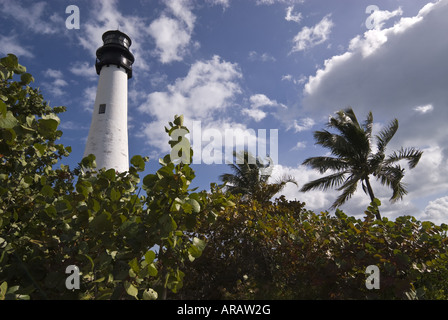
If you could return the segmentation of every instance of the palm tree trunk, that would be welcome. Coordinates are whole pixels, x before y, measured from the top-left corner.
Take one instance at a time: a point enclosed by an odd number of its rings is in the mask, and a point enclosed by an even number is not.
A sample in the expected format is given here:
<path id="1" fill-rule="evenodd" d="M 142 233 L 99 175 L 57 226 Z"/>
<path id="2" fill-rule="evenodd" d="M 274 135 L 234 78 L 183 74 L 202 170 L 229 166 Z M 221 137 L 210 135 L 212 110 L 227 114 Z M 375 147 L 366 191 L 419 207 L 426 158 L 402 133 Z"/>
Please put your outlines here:
<path id="1" fill-rule="evenodd" d="M 363 180 L 366 182 L 366 186 L 370 197 L 372 202 L 374 201 L 375 197 L 369 181 L 369 177 L 367 177 Z M 379 208 L 377 208 L 377 213 L 375 214 L 377 219 L 380 220 L 381 220 L 381 216 L 379 210 Z"/>

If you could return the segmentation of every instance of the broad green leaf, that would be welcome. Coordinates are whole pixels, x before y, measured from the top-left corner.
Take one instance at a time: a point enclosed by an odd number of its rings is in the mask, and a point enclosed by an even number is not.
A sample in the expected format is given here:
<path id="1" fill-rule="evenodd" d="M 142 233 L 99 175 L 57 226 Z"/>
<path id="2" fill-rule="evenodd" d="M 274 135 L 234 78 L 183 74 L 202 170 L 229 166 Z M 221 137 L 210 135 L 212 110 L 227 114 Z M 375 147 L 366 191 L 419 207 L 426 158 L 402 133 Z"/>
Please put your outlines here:
<path id="1" fill-rule="evenodd" d="M 4 300 L 5 298 L 5 296 L 8 290 L 8 285 L 6 281 L 4 282 L 2 282 L 0 286 L 0 300 Z"/>
<path id="2" fill-rule="evenodd" d="M 101 206 L 99 202 L 95 199 L 92 199 L 92 203 L 93 203 L 92 207 L 95 212 L 98 212 L 100 210 Z"/>
<path id="3" fill-rule="evenodd" d="M 10 145 L 14 145 L 14 142 L 17 136 L 15 130 L 11 129 L 4 129 L 2 133 L 2 137 L 6 143 Z"/>
<path id="4" fill-rule="evenodd" d="M 0 63 L 6 67 L 10 70 L 13 70 L 17 68 L 18 66 L 18 58 L 13 54 L 8 54 L 7 57 L 5 57 L 0 59 Z"/>
<path id="5" fill-rule="evenodd" d="M 7 111 L 7 107 L 5 103 L 1 100 L 0 101 L 0 116 L 4 118 L 6 117 Z"/>
<path id="6" fill-rule="evenodd" d="M 34 79 L 32 75 L 28 73 L 22 73 L 21 76 L 21 82 L 23 85 L 27 85 L 31 82 L 34 82 Z"/>
<path id="7" fill-rule="evenodd" d="M 152 251 L 150 250 L 145 253 L 145 261 L 149 264 L 151 264 L 154 260 L 156 256 L 156 254 Z"/>
<path id="8" fill-rule="evenodd" d="M 137 297 L 138 293 L 138 289 L 131 283 L 127 281 L 125 281 L 124 286 L 126 291 L 130 296 Z"/>
<path id="9" fill-rule="evenodd" d="M 27 68 L 21 65 L 19 63 L 14 70 L 14 73 L 18 74 L 22 74 L 25 73 L 27 69 L 25 69 Z M 34 79 L 33 80 L 34 82 Z"/>
<path id="10" fill-rule="evenodd" d="M 35 143 L 33 146 L 35 149 L 37 153 L 37 155 L 38 157 L 42 157 L 45 153 L 47 147 L 46 146 L 46 145 Z"/>
<path id="11" fill-rule="evenodd" d="M 143 182 L 144 186 L 149 187 L 149 188 L 153 187 L 158 180 L 159 180 L 157 176 L 153 174 L 148 174 L 143 178 Z"/>
<path id="12" fill-rule="evenodd" d="M 48 137 L 55 133 L 59 124 L 59 123 L 57 120 L 53 119 L 39 119 L 38 122 L 38 129 L 39 133 L 43 135 L 44 137 Z"/>
<path id="13" fill-rule="evenodd" d="M 145 167 L 145 162 L 143 158 L 139 155 L 136 155 L 131 158 L 131 164 L 136 167 L 138 171 L 144 171 Z"/>
<path id="14" fill-rule="evenodd" d="M 138 262 L 137 259 L 138 258 L 135 258 L 133 259 L 128 263 L 129 265 L 135 273 L 138 273 L 140 271 L 140 267 Z"/>
<path id="15" fill-rule="evenodd" d="M 7 69 L 0 65 L 0 80 L 4 80 L 3 81 L 9 78 L 9 73 Z M 5 101 L 7 100 L 2 98 L 0 98 Z"/>
<path id="16" fill-rule="evenodd" d="M 89 156 L 84 157 L 81 161 L 81 165 L 87 168 L 96 168 L 96 159 L 95 155 L 91 154 L 87 155 Z"/>
<path id="17" fill-rule="evenodd" d="M 121 194 L 118 190 L 114 189 L 112 189 L 111 192 L 111 200 L 114 201 L 118 201 L 120 199 L 121 195 Z"/>
<path id="18" fill-rule="evenodd" d="M 54 191 L 52 187 L 48 185 L 44 185 L 41 190 L 40 193 L 44 196 L 52 197 L 54 193 Z"/>
<path id="19" fill-rule="evenodd" d="M 193 245 L 197 247 L 199 250 L 203 251 L 206 245 L 206 242 L 203 240 L 196 237 L 194 237 L 193 240 Z"/>
<path id="20" fill-rule="evenodd" d="M 200 209 L 200 204 L 195 199 L 191 199 L 191 197 L 188 201 L 188 203 L 192 206 L 194 214 L 195 213 L 199 213 L 201 208 Z"/>
<path id="21" fill-rule="evenodd" d="M 425 231 L 431 229 L 431 228 L 433 224 L 429 221 L 423 221 L 422 224 L 423 231 L 424 229 Z"/>
<path id="22" fill-rule="evenodd" d="M 69 201 L 65 199 L 60 199 L 55 202 L 55 208 L 56 208 L 58 212 L 63 212 L 72 210 L 72 207 Z"/>
<path id="23" fill-rule="evenodd" d="M 108 170 L 104 172 L 104 176 L 110 181 L 115 181 L 116 179 L 116 170 L 114 169 L 108 169 Z"/>
<path id="24" fill-rule="evenodd" d="M 158 295 L 156 291 L 150 288 L 150 289 L 145 290 L 143 293 L 143 300 L 156 300 L 158 299 Z"/>
<path id="25" fill-rule="evenodd" d="M 7 111 L 5 116 L 1 117 L 0 118 L 0 129 L 11 129 L 15 127 L 18 123 L 17 119 L 16 119 L 11 111 Z"/>
<path id="26" fill-rule="evenodd" d="M 101 233 L 102 232 L 109 231 L 113 229 L 113 225 L 111 220 L 110 219 L 110 214 L 105 212 L 104 212 L 94 218 L 90 223 L 90 227 L 93 231 Z"/>
<path id="27" fill-rule="evenodd" d="M 26 118 L 26 122 L 29 127 L 31 127 L 32 126 L 35 119 L 35 116 L 33 115 L 28 115 Z"/>
<path id="28" fill-rule="evenodd" d="M 205 241 L 195 237 L 193 240 L 193 242 L 188 249 L 189 257 L 190 261 L 194 261 L 195 259 L 200 257 L 202 255 L 202 251 L 203 251 L 206 245 Z"/>
<path id="29" fill-rule="evenodd" d="M 158 272 L 157 268 L 155 267 L 154 263 L 151 263 L 150 265 L 149 263 L 147 267 L 149 275 L 153 277 L 157 276 Z"/>

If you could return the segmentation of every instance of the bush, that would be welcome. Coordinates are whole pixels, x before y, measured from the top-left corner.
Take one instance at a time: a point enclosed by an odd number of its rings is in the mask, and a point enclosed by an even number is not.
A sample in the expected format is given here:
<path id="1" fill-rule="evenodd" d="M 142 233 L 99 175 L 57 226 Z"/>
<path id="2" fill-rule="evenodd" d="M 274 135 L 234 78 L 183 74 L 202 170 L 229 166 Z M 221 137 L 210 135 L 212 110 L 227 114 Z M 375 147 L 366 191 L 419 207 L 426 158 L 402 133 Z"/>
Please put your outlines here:
<path id="1" fill-rule="evenodd" d="M 208 246 L 204 251 L 202 257 L 189 266 L 189 278 L 181 293 L 182 297 L 196 299 L 418 299 L 448 299 L 448 250 L 447 225 L 437 226 L 430 222 L 421 222 L 410 216 L 399 217 L 395 221 L 375 219 L 375 211 L 380 203 L 376 201 L 369 207 L 363 220 L 348 216 L 338 209 L 334 215 L 324 212 L 317 214 L 304 208 L 304 203 L 279 198 L 274 203 L 261 205 L 254 201 L 238 202 L 236 208 L 229 208 L 218 217 L 217 222 L 209 228 L 200 231 L 208 240 Z M 376 265 L 380 271 L 380 290 L 366 289 L 366 268 L 370 265 Z"/>
<path id="2" fill-rule="evenodd" d="M 190 235 L 199 220 L 213 220 L 217 213 L 231 203 L 217 187 L 210 192 L 194 192 L 188 187 L 195 176 L 193 170 L 186 164 L 173 162 L 169 154 L 160 161 L 161 168 L 153 174 L 146 175 L 142 180 L 142 188 L 147 194 L 140 196 L 140 173 L 144 171 L 146 158 L 134 155 L 128 172 L 118 173 L 113 169 L 95 170 L 95 157 L 91 155 L 83 159 L 75 170 L 61 164 L 59 169 L 54 168 L 58 161 L 70 153 L 70 148 L 54 142 L 63 134 L 57 129 L 60 121 L 57 115 L 66 108 L 48 106 L 39 91 L 30 87 L 33 78 L 12 54 L 0 60 L 0 190 L 0 299 L 143 299 L 166 298 L 168 291 L 176 293 L 182 286 L 184 275 L 183 266 L 201 255 L 206 240 Z M 80 288 L 65 285 L 72 275 L 65 273 L 68 266 L 77 266 L 80 277 Z M 170 136 L 177 129 L 187 130 L 183 125 L 182 117 L 176 117 L 167 132 Z M 174 149 L 180 141 L 171 140 L 170 144 Z"/>

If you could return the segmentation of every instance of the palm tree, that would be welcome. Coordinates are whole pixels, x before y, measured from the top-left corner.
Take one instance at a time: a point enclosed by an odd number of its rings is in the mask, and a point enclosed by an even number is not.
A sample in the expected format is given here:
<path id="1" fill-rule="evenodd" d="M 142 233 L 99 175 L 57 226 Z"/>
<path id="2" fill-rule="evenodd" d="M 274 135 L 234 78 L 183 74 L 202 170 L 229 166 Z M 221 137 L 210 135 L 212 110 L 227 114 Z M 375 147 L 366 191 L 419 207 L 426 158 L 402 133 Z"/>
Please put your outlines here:
<path id="1" fill-rule="evenodd" d="M 236 161 L 228 166 L 233 170 L 233 174 L 229 173 L 222 174 L 220 178 L 222 182 L 227 183 L 226 189 L 233 194 L 242 194 L 244 200 L 251 198 L 261 202 L 269 201 L 272 197 L 283 189 L 287 183 L 293 183 L 297 185 L 293 177 L 288 176 L 284 176 L 273 183 L 267 183 L 272 173 L 272 161 L 269 160 L 267 164 L 263 163 L 260 159 L 256 159 L 251 154 L 246 151 L 242 151 L 238 153 L 234 151 L 233 155 Z"/>
<path id="2" fill-rule="evenodd" d="M 360 126 L 352 108 L 337 112 L 335 117 L 330 118 L 328 127 L 338 130 L 339 134 L 335 134 L 325 130 L 315 132 L 314 137 L 317 144 L 330 149 L 332 156 L 311 157 L 305 160 L 303 164 L 319 170 L 321 175 L 330 169 L 333 173 L 305 184 L 300 190 L 304 192 L 315 189 L 326 190 L 333 187 L 342 192 L 332 205 L 333 210 L 347 201 L 355 192 L 360 181 L 364 192 L 370 196 L 371 201 L 376 199 L 369 180 L 372 175 L 383 184 L 391 188 L 393 193 L 390 199 L 393 203 L 402 198 L 407 192 L 401 181 L 404 175 L 404 169 L 397 163 L 401 160 L 407 160 L 411 169 L 417 165 L 423 152 L 412 148 L 402 148 L 386 157 L 385 150 L 387 145 L 398 130 L 398 120 L 394 119 L 389 125 L 382 129 L 376 137 L 376 152 L 373 151 L 372 138 L 373 117 L 370 111 L 365 122 Z M 381 219 L 379 211 L 375 218 Z"/>

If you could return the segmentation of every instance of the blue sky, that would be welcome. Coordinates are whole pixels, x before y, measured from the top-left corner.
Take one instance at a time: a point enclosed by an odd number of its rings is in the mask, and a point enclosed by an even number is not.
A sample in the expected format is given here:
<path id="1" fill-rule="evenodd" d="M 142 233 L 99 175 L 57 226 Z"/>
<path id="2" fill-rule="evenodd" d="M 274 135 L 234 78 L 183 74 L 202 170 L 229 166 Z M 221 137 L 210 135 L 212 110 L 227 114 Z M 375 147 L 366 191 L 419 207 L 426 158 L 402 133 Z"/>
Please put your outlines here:
<path id="1" fill-rule="evenodd" d="M 73 152 L 65 162 L 73 167 L 81 160 L 89 128 L 98 78 L 94 66 L 96 49 L 101 45 L 101 36 L 105 31 L 119 28 L 133 39 L 131 49 L 135 56 L 133 77 L 129 82 L 129 147 L 131 156 L 138 154 L 151 157 L 146 172 L 157 170 L 157 159 L 170 150 L 163 127 L 176 114 L 185 114 L 187 126 L 191 128 L 193 121 L 201 121 L 202 133 L 224 132 L 229 129 L 255 133 L 250 137 L 252 142 L 258 141 L 257 129 L 266 129 L 268 141 L 270 130 L 278 130 L 278 163 L 273 172 L 274 176 L 293 175 L 301 186 L 321 174 L 300 165 L 307 157 L 323 155 L 328 151 L 314 146 L 312 131 L 322 129 L 331 113 L 351 105 L 360 119 L 364 119 L 369 111 L 373 112 L 376 131 L 396 117 L 401 125 L 389 148 L 390 152 L 403 147 L 413 146 L 425 151 L 416 169 L 407 170 L 404 179 L 409 193 L 401 202 L 389 203 L 391 191 L 375 182 L 373 188 L 383 203 L 382 214 L 390 218 L 408 214 L 439 223 L 448 221 L 448 157 L 446 121 L 448 117 L 448 63 L 445 56 L 448 51 L 448 1 L 404 0 L 371 1 L 357 0 L 236 0 L 44 1 L 16 1 L 0 0 L 0 51 L 2 55 L 13 52 L 35 77 L 35 83 L 52 106 L 64 105 L 69 110 L 61 116 L 62 143 L 72 146 Z M 290 199 L 305 201 L 310 210 L 327 210 L 337 195 L 335 191 L 301 193 L 291 184 L 282 192 Z M 210 182 L 218 182 L 219 175 L 230 170 L 225 164 L 202 164 L 193 165 L 197 175 L 195 185 L 207 190 Z M 343 208 L 348 214 L 361 216 L 370 199 L 360 189 Z M 68 5 L 77 5 L 80 13 L 80 29 L 67 29 L 65 20 L 71 15 L 65 11 Z M 210 144 L 210 137 L 202 136 L 204 147 Z M 376 10 L 365 10 L 372 4 Z"/>

